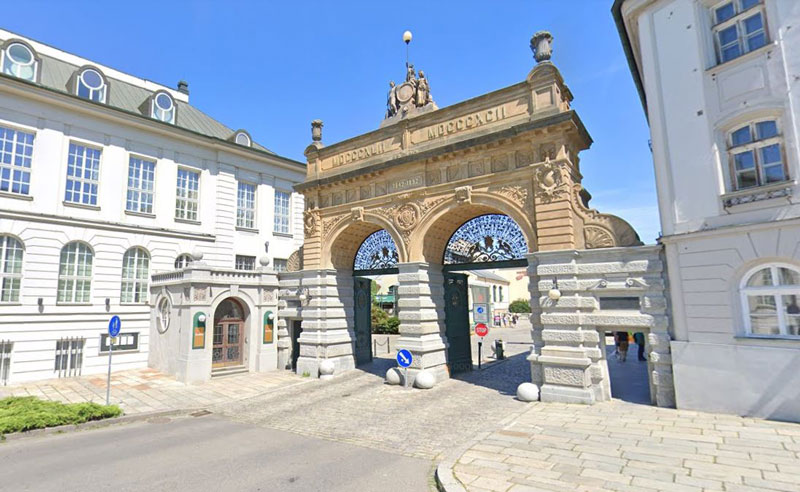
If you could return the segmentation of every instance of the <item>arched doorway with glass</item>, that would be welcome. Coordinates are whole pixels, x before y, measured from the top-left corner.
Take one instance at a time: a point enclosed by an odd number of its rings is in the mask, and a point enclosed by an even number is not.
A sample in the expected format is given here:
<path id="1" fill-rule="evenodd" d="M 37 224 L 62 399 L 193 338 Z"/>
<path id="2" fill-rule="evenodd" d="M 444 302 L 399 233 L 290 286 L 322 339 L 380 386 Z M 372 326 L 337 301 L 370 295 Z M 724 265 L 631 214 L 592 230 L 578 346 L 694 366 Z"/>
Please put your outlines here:
<path id="1" fill-rule="evenodd" d="M 246 305 L 237 299 L 230 297 L 222 301 L 217 307 L 214 314 L 214 319 L 212 343 L 212 374 L 216 371 L 227 370 L 244 366 L 245 342 L 246 337 L 245 333 L 248 316 Z"/>

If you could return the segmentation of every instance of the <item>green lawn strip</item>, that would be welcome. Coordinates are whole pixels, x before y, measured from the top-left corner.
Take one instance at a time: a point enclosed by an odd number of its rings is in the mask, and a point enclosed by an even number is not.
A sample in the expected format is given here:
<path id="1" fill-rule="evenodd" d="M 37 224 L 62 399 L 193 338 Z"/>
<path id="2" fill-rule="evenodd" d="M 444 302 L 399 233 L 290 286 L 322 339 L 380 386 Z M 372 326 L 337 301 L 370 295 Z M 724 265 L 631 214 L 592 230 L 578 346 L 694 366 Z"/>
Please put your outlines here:
<path id="1" fill-rule="evenodd" d="M 120 416 L 123 412 L 117 405 L 106 406 L 95 403 L 76 403 L 66 404 L 59 402 L 42 400 L 35 397 L 9 397 L 0 400 L 0 435 L 11 433 L 70 424 L 78 424 L 94 420 L 98 420 Z"/>

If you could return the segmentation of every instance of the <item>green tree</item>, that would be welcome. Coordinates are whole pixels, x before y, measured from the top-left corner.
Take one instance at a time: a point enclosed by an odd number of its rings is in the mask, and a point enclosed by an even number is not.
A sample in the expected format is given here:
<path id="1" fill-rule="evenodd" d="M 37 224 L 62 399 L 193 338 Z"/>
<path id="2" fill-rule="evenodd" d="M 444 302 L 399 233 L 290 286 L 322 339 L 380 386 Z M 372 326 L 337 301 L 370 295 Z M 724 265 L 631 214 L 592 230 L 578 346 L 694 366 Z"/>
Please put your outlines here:
<path id="1" fill-rule="evenodd" d="M 518 299 L 514 301 L 509 305 L 509 311 L 513 313 L 530 313 L 531 311 L 529 300 L 525 299 Z"/>

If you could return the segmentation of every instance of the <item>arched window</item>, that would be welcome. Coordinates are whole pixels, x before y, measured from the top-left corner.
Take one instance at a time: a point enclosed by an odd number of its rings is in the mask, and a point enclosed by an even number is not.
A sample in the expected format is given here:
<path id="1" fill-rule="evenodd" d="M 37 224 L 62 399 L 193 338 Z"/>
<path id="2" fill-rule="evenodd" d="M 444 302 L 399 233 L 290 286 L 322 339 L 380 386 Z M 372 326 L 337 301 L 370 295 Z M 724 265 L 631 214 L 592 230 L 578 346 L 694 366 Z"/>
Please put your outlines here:
<path id="1" fill-rule="evenodd" d="M 130 249 L 124 254 L 123 259 L 121 294 L 120 303 L 146 303 L 148 296 L 148 290 L 149 268 L 150 257 L 148 253 L 144 248 L 139 247 L 135 247 Z"/>
<path id="2" fill-rule="evenodd" d="M 496 286 L 492 286 L 492 300 L 493 302 L 497 302 L 497 286 L 495 285 Z"/>
<path id="3" fill-rule="evenodd" d="M 192 255 L 184 253 L 179 255 L 176 259 L 174 265 L 175 269 L 182 269 L 188 267 L 193 261 Z"/>
<path id="4" fill-rule="evenodd" d="M 486 214 L 471 219 L 460 226 L 451 236 L 446 247 L 444 257 L 444 265 L 457 264 L 491 262 L 523 259 L 527 251 L 527 244 L 523 233 L 518 224 L 508 216 L 499 214 Z"/>
<path id="5" fill-rule="evenodd" d="M 78 74 L 76 82 L 76 92 L 78 96 L 98 102 L 102 103 L 106 102 L 107 84 L 104 77 L 99 71 L 92 68 L 86 68 Z"/>
<path id="6" fill-rule="evenodd" d="M 251 140 L 248 134 L 242 131 L 240 131 L 236 133 L 234 140 L 237 144 L 249 147 L 251 146 Z"/>
<path id="7" fill-rule="evenodd" d="M 782 264 L 774 264 L 760 267 L 744 277 L 741 289 L 742 302 L 746 328 L 748 333 L 759 335 L 800 336 L 800 305 L 798 301 L 800 297 L 800 270 L 793 266 Z"/>
<path id="8" fill-rule="evenodd" d="M 152 99 L 151 117 L 167 123 L 174 123 L 175 117 L 175 106 L 174 101 L 168 93 L 164 92 L 158 92 Z"/>
<path id="9" fill-rule="evenodd" d="M 63 303 L 89 303 L 91 286 L 93 258 L 93 252 L 87 244 L 78 241 L 69 243 L 62 248 L 60 258 L 57 301 Z"/>
<path id="10" fill-rule="evenodd" d="M 396 246 L 391 236 L 384 228 L 369 235 L 362 243 L 357 251 L 354 262 L 354 270 L 363 270 L 386 269 L 396 267 L 399 260 L 399 254 Z"/>
<path id="11" fill-rule="evenodd" d="M 0 235 L 0 302 L 19 302 L 20 291 L 20 287 L 22 276 L 23 247 L 21 242 L 11 236 L 5 235 Z"/>
<path id="12" fill-rule="evenodd" d="M 38 64 L 34 54 L 28 46 L 18 42 L 13 42 L 8 45 L 3 52 L 2 59 L 2 69 L 3 73 L 33 82 L 36 80 Z"/>

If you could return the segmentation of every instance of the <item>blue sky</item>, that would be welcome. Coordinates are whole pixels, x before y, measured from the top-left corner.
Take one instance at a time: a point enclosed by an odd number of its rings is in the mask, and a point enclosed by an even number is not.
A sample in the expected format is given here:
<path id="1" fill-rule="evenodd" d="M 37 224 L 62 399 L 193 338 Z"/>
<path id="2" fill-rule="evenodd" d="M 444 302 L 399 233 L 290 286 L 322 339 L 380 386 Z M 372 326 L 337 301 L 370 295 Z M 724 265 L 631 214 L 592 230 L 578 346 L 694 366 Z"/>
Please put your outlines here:
<path id="1" fill-rule="evenodd" d="M 191 103 L 230 127 L 247 129 L 259 143 L 284 156 L 303 161 L 302 151 L 310 141 L 310 120 L 317 118 L 324 120 L 323 141 L 331 143 L 377 128 L 384 114 L 387 82 L 404 78 L 405 46 L 401 39 L 404 29 L 412 30 L 411 61 L 428 76 L 436 103 L 442 107 L 522 81 L 535 63 L 528 45 L 532 33 L 546 28 L 555 36 L 553 60 L 576 98 L 573 104 L 595 142 L 580 157 L 584 184 L 593 196 L 592 207 L 624 217 L 637 229 L 645 243 L 655 242 L 659 229 L 648 128 L 610 13 L 611 0 L 573 0 L 390 2 L 361 1 L 339 2 L 307 1 L 293 2 L 109 2 L 72 0 L 68 2 L 28 0 L 3 5 L 3 27 L 128 73 L 174 87 L 180 78 L 189 81 Z"/>

